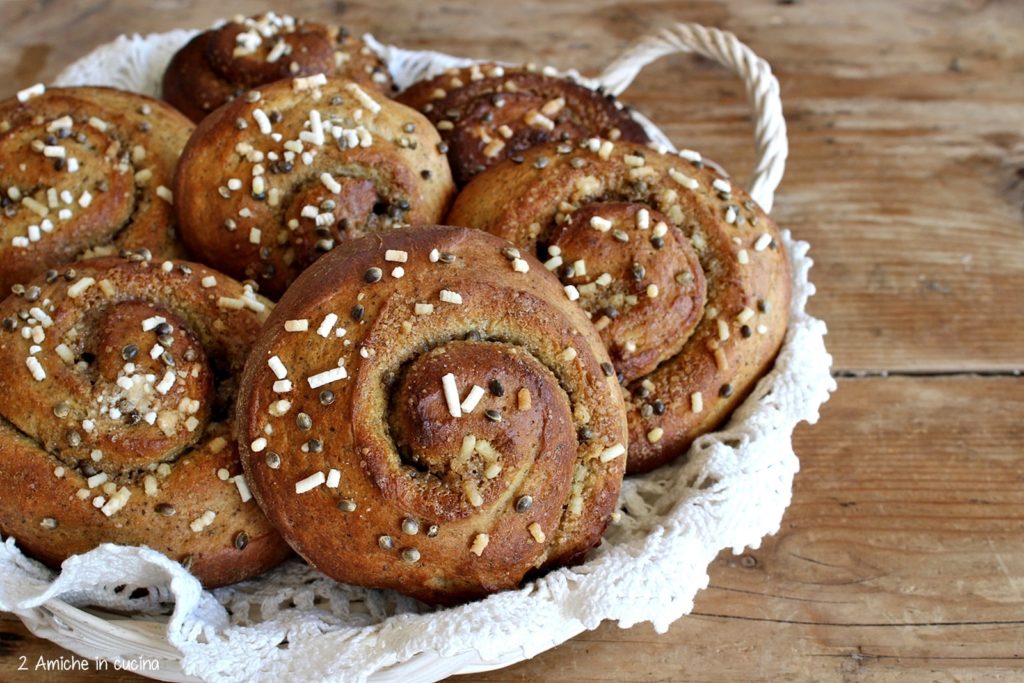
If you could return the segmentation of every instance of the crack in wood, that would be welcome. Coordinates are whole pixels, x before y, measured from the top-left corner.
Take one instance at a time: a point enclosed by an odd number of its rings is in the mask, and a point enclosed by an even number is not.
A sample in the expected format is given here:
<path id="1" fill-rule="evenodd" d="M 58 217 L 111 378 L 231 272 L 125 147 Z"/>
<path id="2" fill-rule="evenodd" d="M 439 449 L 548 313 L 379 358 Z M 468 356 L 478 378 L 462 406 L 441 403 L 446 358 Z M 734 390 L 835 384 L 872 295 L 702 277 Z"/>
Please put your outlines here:
<path id="1" fill-rule="evenodd" d="M 848 370 L 833 370 L 832 377 L 839 379 L 905 378 L 1019 378 L 1024 376 L 1024 370 L 1020 369 L 968 370 L 938 371 L 934 370 L 870 370 L 850 369 Z"/>
<path id="2" fill-rule="evenodd" d="M 947 660 L 958 661 L 1012 661 L 1021 659 L 1023 655 L 993 656 L 985 656 L 923 655 L 883 655 L 860 652 L 852 652 L 850 653 L 810 653 L 806 656 L 820 658 L 846 658 L 855 657 L 862 661 L 868 659 L 881 660 L 885 659 L 894 660 L 910 660 L 937 661 Z"/>
<path id="3" fill-rule="evenodd" d="M 776 598 L 782 600 L 823 604 L 854 604 L 853 601 L 833 600 L 824 600 L 818 599 L 797 597 L 765 592 L 746 590 L 713 584 L 709 584 L 708 590 L 719 590 L 725 592 L 729 592 L 752 595 L 769 598 Z"/>
<path id="4" fill-rule="evenodd" d="M 1024 620 L 955 621 L 941 622 L 839 622 L 783 619 L 702 612 L 694 610 L 690 616 L 720 619 L 807 626 L 821 626 L 845 628 L 922 628 L 945 627 L 1012 626 L 1024 626 Z"/>

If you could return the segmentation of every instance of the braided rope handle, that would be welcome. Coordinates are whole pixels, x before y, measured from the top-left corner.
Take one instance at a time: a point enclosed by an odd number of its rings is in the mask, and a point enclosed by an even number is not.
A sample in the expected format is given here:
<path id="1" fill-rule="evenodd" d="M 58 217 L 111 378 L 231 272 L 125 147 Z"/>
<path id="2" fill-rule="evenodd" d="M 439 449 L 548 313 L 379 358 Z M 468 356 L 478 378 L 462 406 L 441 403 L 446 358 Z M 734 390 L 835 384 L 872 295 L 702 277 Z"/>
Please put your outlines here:
<path id="1" fill-rule="evenodd" d="M 757 159 L 753 175 L 748 185 L 748 192 L 767 212 L 771 211 L 775 191 L 782 179 L 788 154 L 788 141 L 778 82 L 768 64 L 732 33 L 691 23 L 677 23 L 639 41 L 612 62 L 597 79 L 608 91 L 618 95 L 625 91 L 644 66 L 663 56 L 676 53 L 694 53 L 712 59 L 729 68 L 744 81 L 748 100 L 755 115 L 755 144 Z"/>

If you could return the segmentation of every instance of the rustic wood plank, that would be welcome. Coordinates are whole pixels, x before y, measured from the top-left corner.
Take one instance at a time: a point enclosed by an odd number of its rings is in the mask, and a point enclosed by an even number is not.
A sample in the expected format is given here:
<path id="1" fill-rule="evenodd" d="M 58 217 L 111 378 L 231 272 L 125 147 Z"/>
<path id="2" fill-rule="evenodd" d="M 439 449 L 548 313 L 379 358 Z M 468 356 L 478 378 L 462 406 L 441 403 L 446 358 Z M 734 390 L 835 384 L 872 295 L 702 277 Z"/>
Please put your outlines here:
<path id="1" fill-rule="evenodd" d="M 729 2 L 551 2 L 488 3 L 460 0 L 430 7 L 404 0 L 363 3 L 302 0 L 288 4 L 290 11 L 318 18 L 335 18 L 399 44 L 516 61 L 531 59 L 596 72 L 632 39 L 679 19 L 730 28 L 771 61 L 782 82 L 793 151 L 775 211 L 776 219 L 813 244 L 820 295 L 811 307 L 829 321 L 837 368 L 857 371 L 903 370 L 912 372 L 1021 369 L 1019 337 L 1024 317 L 1024 298 L 1015 295 L 1024 285 L 1024 136 L 1024 3 L 887 2 L 880 0 L 830 5 Z M 138 11 L 126 0 L 40 3 L 25 0 L 0 2 L 0 22 L 9 27 L 0 56 L 0 72 L 13 74 L 0 94 L 54 75 L 62 65 L 121 33 L 207 25 L 217 16 L 265 8 L 258 0 L 201 4 L 194 0 L 169 0 Z M 650 66 L 625 98 L 660 122 L 674 140 L 703 149 L 742 176 L 752 164 L 747 111 L 740 86 L 718 67 L 678 56 Z"/>

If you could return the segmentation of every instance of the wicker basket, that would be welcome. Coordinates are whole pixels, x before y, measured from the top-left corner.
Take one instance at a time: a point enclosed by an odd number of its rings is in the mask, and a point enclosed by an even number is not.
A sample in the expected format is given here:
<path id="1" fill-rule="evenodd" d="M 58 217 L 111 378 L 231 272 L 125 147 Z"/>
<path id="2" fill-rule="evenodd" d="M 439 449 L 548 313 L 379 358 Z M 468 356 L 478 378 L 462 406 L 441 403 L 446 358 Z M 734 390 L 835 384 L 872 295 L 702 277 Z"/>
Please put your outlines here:
<path id="1" fill-rule="evenodd" d="M 768 65 L 730 33 L 691 24 L 677 24 L 638 42 L 610 65 L 591 85 L 599 85 L 619 95 L 646 64 L 663 55 L 678 52 L 693 52 L 725 65 L 743 80 L 754 116 L 757 162 L 749 187 L 750 195 L 768 211 L 772 208 L 774 190 L 782 178 L 788 147 L 778 84 Z M 131 616 L 92 608 L 82 609 L 54 597 L 39 606 L 15 610 L 30 631 L 85 657 L 125 663 L 144 658 L 156 661 L 156 668 L 137 672 L 162 681 L 200 681 L 182 670 L 182 653 L 167 640 L 167 617 Z M 369 680 L 433 681 L 454 674 L 474 673 L 507 666 L 560 644 L 595 624 L 569 618 L 547 624 L 543 632 L 519 641 L 512 639 L 506 651 L 497 646 L 484 655 L 475 649 L 444 648 L 445 652 L 426 650 L 369 673 Z M 449 67 L 455 58 L 437 53 L 405 50 L 379 44 L 369 35 L 366 40 L 391 64 L 399 86 Z M 102 46 L 70 67 L 58 79 L 59 84 L 81 82 L 93 75 L 104 82 L 103 74 L 94 74 L 95 64 L 110 63 L 110 52 L 118 49 L 118 43 Z M 802 418 L 813 421 L 818 407 L 834 386 L 828 378 L 827 359 L 812 380 L 820 390 Z M 164 52 L 190 38 L 191 32 L 178 32 L 118 39 L 162 44 Z M 805 275 L 810 262 L 805 257 L 806 246 L 794 248 L 787 234 L 787 245 L 803 263 L 794 262 L 794 272 Z M 654 140 L 671 148 L 671 142 L 650 121 L 642 120 Z M 792 471 L 779 494 L 778 517 L 789 500 Z M 758 521 L 756 537 L 777 529 L 779 519 Z M 757 391 L 748 401 L 760 400 L 772 391 L 772 386 Z M 728 544 L 718 543 L 709 557 Z M 668 625 L 646 616 L 662 629 Z M 820 326 L 819 336 L 824 334 L 824 325 L 809 319 Z M 787 445 L 792 434 L 781 434 Z M 617 617 L 624 627 L 629 620 Z"/>

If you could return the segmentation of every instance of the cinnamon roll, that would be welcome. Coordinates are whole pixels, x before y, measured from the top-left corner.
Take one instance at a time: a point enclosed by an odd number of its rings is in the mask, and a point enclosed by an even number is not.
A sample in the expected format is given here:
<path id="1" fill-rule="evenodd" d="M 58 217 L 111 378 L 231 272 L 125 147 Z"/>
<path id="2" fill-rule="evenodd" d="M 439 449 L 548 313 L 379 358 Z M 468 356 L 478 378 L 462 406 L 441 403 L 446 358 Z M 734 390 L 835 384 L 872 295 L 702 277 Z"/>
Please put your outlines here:
<path id="1" fill-rule="evenodd" d="M 240 279 L 255 279 L 262 292 L 276 299 L 304 268 L 342 241 L 409 223 L 428 223 L 440 220 L 455 193 L 446 159 L 438 149 L 440 140 L 428 121 L 412 109 L 368 92 L 356 83 L 317 75 L 274 83 L 222 107 L 202 122 L 184 150 L 175 178 L 176 208 L 184 243 L 200 259 Z"/>
<path id="2" fill-rule="evenodd" d="M 120 249 L 143 250 L 156 257 L 180 257 L 183 252 L 175 237 L 170 186 L 178 157 L 193 128 L 191 122 L 162 102 L 134 93 L 99 87 L 45 88 L 40 84 L 0 103 L 0 210 L 4 214 L 0 235 L 0 291 L 7 292 L 14 283 L 24 283 L 38 275 L 80 257 L 116 254 Z"/>
<path id="3" fill-rule="evenodd" d="M 321 73 L 353 80 L 368 89 L 387 95 L 392 91 L 391 77 L 385 65 L 362 40 L 345 27 L 313 22 L 269 12 L 251 17 L 238 16 L 197 35 L 173 56 L 163 76 L 163 98 L 195 122 L 199 122 L 212 111 L 249 90 L 278 80 Z"/>
<path id="4" fill-rule="evenodd" d="M 662 153 L 641 145 L 592 138 L 575 147 L 551 145 L 530 149 L 521 160 L 507 160 L 475 178 L 461 193 L 448 217 L 449 223 L 486 230 L 538 255 L 587 311 L 607 346 L 626 393 L 630 427 L 629 473 L 647 471 L 684 453 L 694 438 L 719 426 L 770 367 L 787 329 L 791 282 L 789 264 L 776 225 L 741 189 L 704 164 L 698 152 Z"/>
<path id="5" fill-rule="evenodd" d="M 415 84 L 398 96 L 398 100 L 422 112 L 434 123 L 446 145 L 455 180 L 461 187 L 478 173 L 506 158 L 520 158 L 526 149 L 551 141 L 566 142 L 595 135 L 641 143 L 649 141 L 647 134 L 613 95 L 585 87 L 569 77 L 560 77 L 552 68 L 539 69 L 532 65 L 513 67 L 494 64 L 480 64 L 458 69 L 452 69 L 436 77 Z"/>
<path id="6" fill-rule="evenodd" d="M 342 582 L 396 590 L 430 602 L 454 602 L 517 586 L 528 574 L 580 560 L 599 540 L 614 509 L 625 465 L 626 427 L 621 394 L 605 351 L 583 311 L 569 301 L 561 285 L 531 256 L 488 234 L 464 229 L 430 226 L 393 231 L 352 241 L 316 262 L 287 292 L 263 329 L 246 368 L 240 401 L 242 461 L 258 501 L 290 544 L 315 567 Z"/>
<path id="7" fill-rule="evenodd" d="M 207 587 L 232 583 L 268 570 L 289 554 L 288 548 L 253 501 L 237 456 L 234 405 L 239 376 L 258 329 L 269 312 L 269 302 L 234 280 L 197 264 L 172 260 L 149 262 L 134 254 L 130 260 L 114 257 L 87 260 L 45 275 L 0 303 L 0 461 L 0 533 L 14 537 L 25 552 L 52 566 L 105 542 L 147 546 L 185 564 Z"/>

